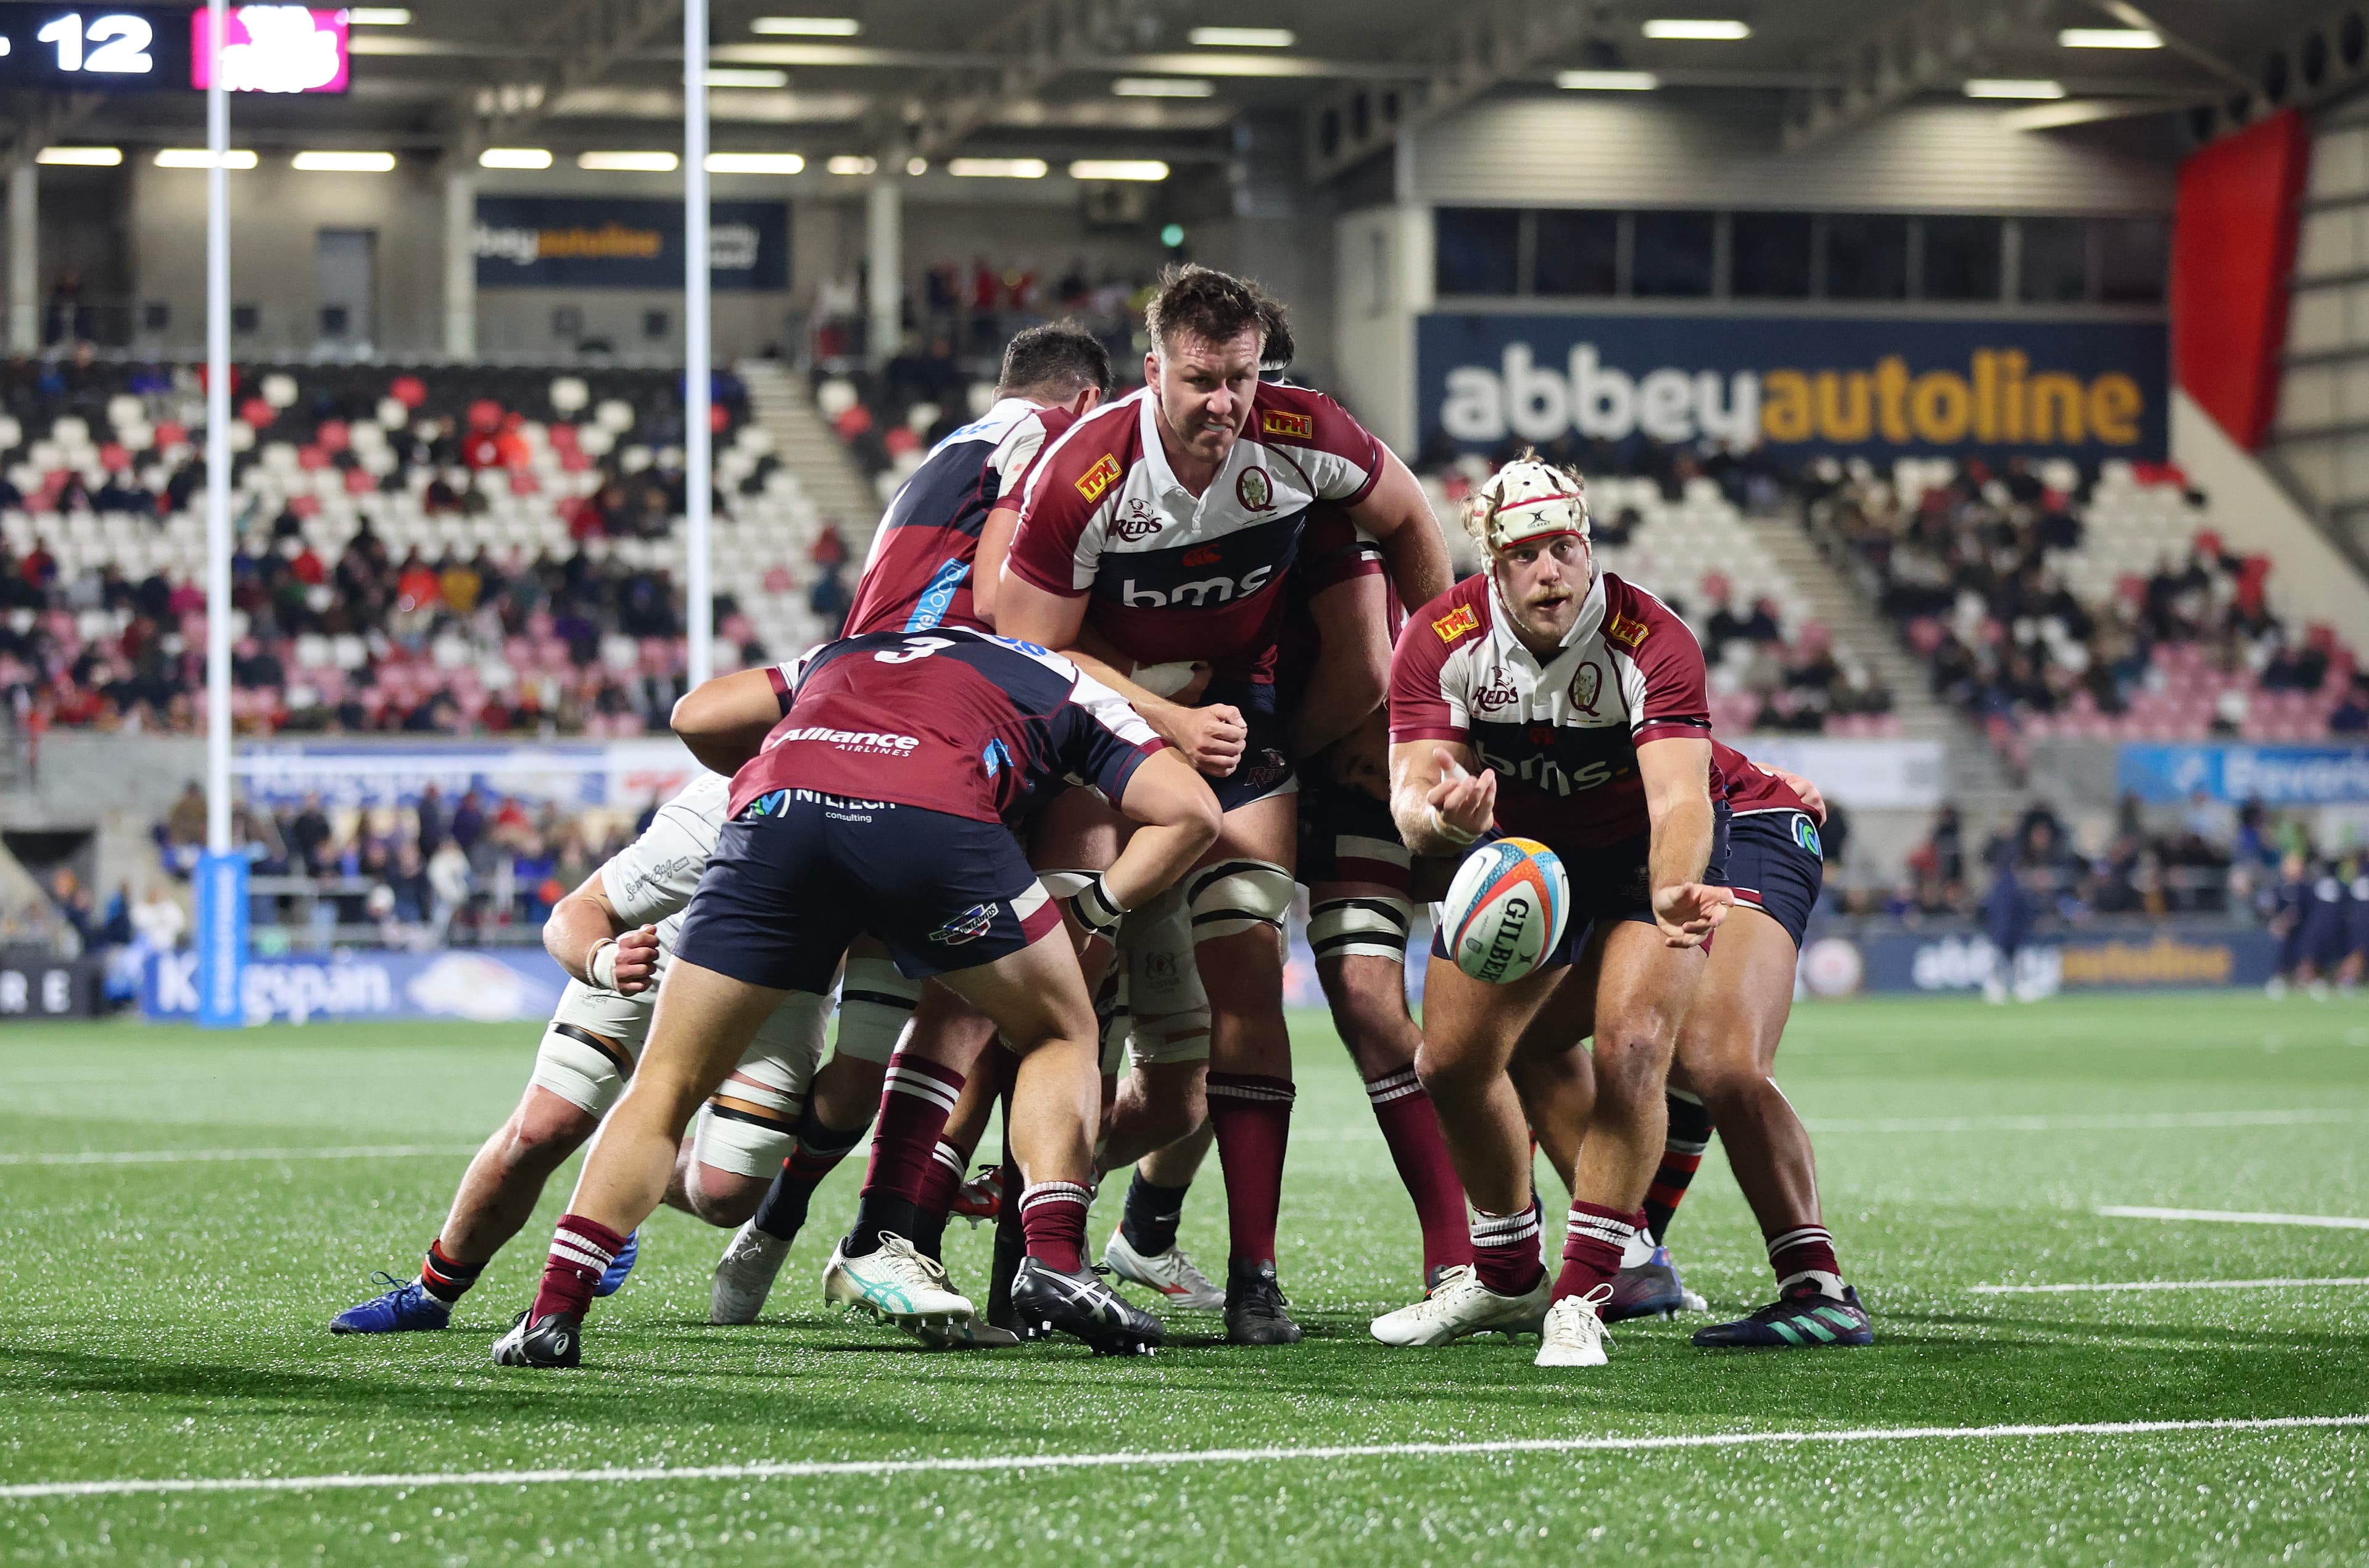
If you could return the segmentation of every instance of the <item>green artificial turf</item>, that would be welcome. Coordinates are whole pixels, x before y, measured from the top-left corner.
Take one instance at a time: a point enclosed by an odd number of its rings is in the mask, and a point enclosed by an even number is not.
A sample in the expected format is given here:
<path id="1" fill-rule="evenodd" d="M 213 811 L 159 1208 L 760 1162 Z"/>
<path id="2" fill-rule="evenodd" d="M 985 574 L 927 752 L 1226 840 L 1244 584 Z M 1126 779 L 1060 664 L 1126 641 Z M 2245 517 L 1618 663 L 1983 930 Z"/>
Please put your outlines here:
<path id="1" fill-rule="evenodd" d="M 515 1100 L 538 1036 L 532 1026 L 327 1025 L 225 1036 L 133 1025 L 6 1026 L 0 1056 L 0 1486 L 78 1480 L 344 1475 L 1351 1447 L 1701 1434 L 2369 1414 L 2369 1287 L 2053 1295 L 1976 1294 L 1975 1284 L 2369 1276 L 2369 1230 L 2103 1218 L 2112 1204 L 2369 1217 L 2369 1001 L 2190 995 L 2067 999 L 2016 1009 L 1935 1000 L 1825 1004 L 1797 1014 L 1780 1076 L 1816 1131 L 1829 1225 L 1877 1322 L 1873 1350 L 1708 1356 L 1685 1342 L 1691 1322 L 1623 1328 L 1607 1369 L 1541 1373 L 1528 1343 L 1391 1353 L 1365 1338 L 1366 1319 L 1418 1293 L 1415 1225 L 1353 1073 L 1320 1016 L 1296 1017 L 1302 1088 L 1283 1219 L 1282 1276 L 1310 1337 L 1298 1348 L 1226 1349 L 1212 1317 L 1173 1316 L 1182 1344 L 1146 1362 L 1096 1361 L 1077 1346 L 949 1356 L 823 1314 L 815 1281 L 857 1185 L 853 1161 L 821 1193 L 767 1320 L 751 1329 L 706 1327 L 708 1274 L 724 1236 L 669 1212 L 647 1228 L 639 1272 L 591 1317 L 582 1372 L 498 1371 L 486 1347 L 526 1298 L 573 1168 L 441 1334 L 332 1339 L 327 1318 L 372 1292 L 371 1271 L 413 1272 L 472 1146 Z M 1284 1456 L 1122 1467 L 454 1483 L 88 1497 L 0 1497 L 0 1562 L 1060 1562 L 1207 1563 L 1574 1561 L 2103 1563 L 2369 1561 L 2369 1425 L 2245 1431 L 2068 1434 L 1663 1449 Z M 1715 1151 L 1672 1237 L 1689 1282 L 1723 1311 L 1747 1310 L 1768 1291 L 1757 1233 Z M 1214 1164 L 1187 1205 L 1184 1243 L 1213 1269 L 1223 1264 L 1223 1201 Z M 268 1159 L 64 1164 L 74 1151 L 292 1150 Z M 956 1226 L 947 1254 L 957 1283 L 982 1288 L 989 1236 Z M 338 1161 L 293 1152 L 358 1147 L 398 1151 Z M 1116 1184 L 1095 1213 L 1097 1242 L 1116 1217 Z"/>

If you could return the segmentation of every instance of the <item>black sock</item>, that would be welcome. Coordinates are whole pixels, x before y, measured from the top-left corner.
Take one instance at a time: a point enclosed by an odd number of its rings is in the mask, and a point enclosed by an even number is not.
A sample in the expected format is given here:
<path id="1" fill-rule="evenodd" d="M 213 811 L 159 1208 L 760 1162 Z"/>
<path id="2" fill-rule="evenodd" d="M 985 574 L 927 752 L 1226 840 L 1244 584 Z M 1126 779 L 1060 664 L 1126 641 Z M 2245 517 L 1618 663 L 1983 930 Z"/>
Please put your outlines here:
<path id="1" fill-rule="evenodd" d="M 990 1325 L 1015 1330 L 1017 1321 L 1011 1305 L 1011 1288 L 1025 1253 L 1025 1239 L 1019 1213 L 1020 1177 L 1016 1167 L 1007 1155 L 1002 1171 L 1005 1197 L 999 1210 L 990 1272 L 988 1315 Z"/>
<path id="2" fill-rule="evenodd" d="M 753 1220 L 758 1229 L 784 1242 L 794 1241 L 807 1217 L 808 1205 L 815 1189 L 862 1139 L 866 1126 L 841 1132 L 822 1125 L 810 1104 L 802 1111 L 794 1149 L 761 1203 Z"/>
<path id="3" fill-rule="evenodd" d="M 879 1249 L 883 1233 L 896 1234 L 913 1241 L 921 1225 L 921 1208 L 914 1199 L 884 1188 L 874 1188 L 861 1195 L 855 1221 L 841 1248 L 843 1255 L 851 1258 L 869 1255 Z"/>
<path id="4" fill-rule="evenodd" d="M 486 1264 L 462 1264 L 450 1259 L 441 1250 L 441 1238 L 432 1242 L 424 1258 L 420 1278 L 427 1292 L 450 1305 L 475 1285 Z"/>
<path id="5" fill-rule="evenodd" d="M 1184 1202 L 1190 1185 L 1164 1186 L 1150 1183 L 1139 1171 L 1132 1174 L 1124 1205 L 1120 1230 L 1128 1245 L 1140 1254 L 1150 1256 L 1164 1253 L 1174 1247 Z"/>
<path id="6" fill-rule="evenodd" d="M 1701 1162 L 1714 1131 L 1711 1115 L 1700 1098 L 1687 1092 L 1673 1090 L 1665 1093 L 1668 1125 L 1664 1152 L 1644 1204 L 1647 1225 L 1656 1243 L 1666 1242 L 1668 1230 Z"/>
<path id="7" fill-rule="evenodd" d="M 912 1230 L 906 1233 L 921 1255 L 942 1262 L 943 1239 L 949 1216 L 946 1210 L 922 1210 L 917 1205 Z"/>

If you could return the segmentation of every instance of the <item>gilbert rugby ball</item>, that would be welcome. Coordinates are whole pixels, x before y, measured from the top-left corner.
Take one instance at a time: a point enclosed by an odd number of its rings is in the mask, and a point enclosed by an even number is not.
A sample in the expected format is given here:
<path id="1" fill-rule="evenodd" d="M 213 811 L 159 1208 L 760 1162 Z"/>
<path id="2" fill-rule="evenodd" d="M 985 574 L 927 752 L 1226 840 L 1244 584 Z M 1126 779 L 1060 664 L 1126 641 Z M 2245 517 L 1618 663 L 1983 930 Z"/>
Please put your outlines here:
<path id="1" fill-rule="evenodd" d="M 1570 895 L 1567 876 L 1558 856 L 1542 843 L 1523 838 L 1505 838 L 1486 844 L 1469 856 L 1457 872 L 1440 912 L 1453 960 L 1463 972 L 1482 982 L 1507 983 L 1530 975 L 1562 939 L 1569 917 Z"/>

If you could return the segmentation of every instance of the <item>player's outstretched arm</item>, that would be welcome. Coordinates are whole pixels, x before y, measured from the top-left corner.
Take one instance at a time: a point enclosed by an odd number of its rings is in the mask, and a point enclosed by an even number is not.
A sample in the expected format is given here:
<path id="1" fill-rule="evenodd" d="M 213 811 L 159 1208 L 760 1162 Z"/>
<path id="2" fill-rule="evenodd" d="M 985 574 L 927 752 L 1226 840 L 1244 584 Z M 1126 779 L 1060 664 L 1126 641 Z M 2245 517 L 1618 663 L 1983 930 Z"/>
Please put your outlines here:
<path id="1" fill-rule="evenodd" d="M 629 995 L 648 990 L 659 948 L 655 925 L 629 928 L 610 901 L 601 872 L 595 871 L 583 884 L 555 905 L 543 930 L 545 950 L 578 981 Z"/>
<path id="2" fill-rule="evenodd" d="M 759 668 L 712 678 L 684 694 L 673 707 L 670 727 L 702 765 L 728 778 L 758 753 L 767 735 L 783 715 L 782 701 L 769 669 Z"/>
<path id="3" fill-rule="evenodd" d="M 1014 492 L 1008 504 L 994 507 L 983 523 L 975 555 L 971 579 L 973 612 L 990 628 L 1001 629 L 996 614 L 1003 575 L 1003 567 L 1019 521 L 1019 494 Z"/>
<path id="4" fill-rule="evenodd" d="M 1651 830 L 1649 870 L 1654 912 L 1665 943 L 1672 947 L 1696 947 L 1719 926 L 1734 898 L 1728 889 L 1702 882 L 1713 839 L 1714 817 L 1709 795 L 1710 740 L 1671 736 L 1637 746 L 1638 773 L 1645 789 Z"/>
<path id="5" fill-rule="evenodd" d="M 1450 587 L 1450 571 L 1446 542 L 1418 480 L 1397 456 L 1382 446 L 1382 471 L 1372 490 L 1351 509 L 1351 517 L 1379 544 L 1402 603 L 1412 608 L 1428 603 Z"/>
<path id="6" fill-rule="evenodd" d="M 1172 885 L 1206 853 L 1222 830 L 1222 813 L 1206 781 L 1174 750 L 1161 750 L 1147 758 L 1131 773 L 1118 805 L 1120 812 L 1139 825 L 1104 877 L 1104 887 L 1121 910 L 1132 909 Z"/>
<path id="7" fill-rule="evenodd" d="M 1392 652 L 1385 589 L 1379 578 L 1370 573 L 1329 585 L 1308 600 L 1308 612 L 1318 629 L 1321 649 L 1298 711 L 1288 717 L 1294 758 L 1310 758 L 1356 728 L 1381 705 L 1387 693 Z"/>
<path id="8" fill-rule="evenodd" d="M 1390 753 L 1391 812 L 1402 840 L 1413 854 L 1458 856 L 1494 823 L 1497 777 L 1492 769 L 1474 770 L 1475 755 L 1465 744 L 1427 739 L 1393 744 Z"/>

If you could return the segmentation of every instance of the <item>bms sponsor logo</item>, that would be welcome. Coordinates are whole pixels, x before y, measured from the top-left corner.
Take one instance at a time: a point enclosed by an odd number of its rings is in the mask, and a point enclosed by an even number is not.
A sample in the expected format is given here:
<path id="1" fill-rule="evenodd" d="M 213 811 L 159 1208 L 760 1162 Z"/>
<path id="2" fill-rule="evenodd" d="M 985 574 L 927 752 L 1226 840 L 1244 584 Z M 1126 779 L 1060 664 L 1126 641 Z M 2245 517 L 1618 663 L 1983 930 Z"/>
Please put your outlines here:
<path id="1" fill-rule="evenodd" d="M 1887 354 L 1864 366 L 1775 366 L 1726 372 L 1688 366 L 1614 363 L 1591 341 L 1576 343 L 1562 366 L 1540 362 L 1529 342 L 1507 344 L 1496 368 L 1462 365 L 1447 371 L 1439 418 L 1443 431 L 1459 441 L 1498 442 L 1512 437 L 1542 443 L 1570 435 L 1618 441 L 1639 434 L 1670 443 L 1709 439 L 1731 445 L 1881 442 L 1898 445 L 1985 443 L 2137 447 L 2145 438 L 2146 395 L 2133 376 L 2114 371 L 2091 377 L 2035 367 L 2029 353 L 2014 348 L 1975 348 L 1962 365 L 1913 371 L 1906 358 Z"/>
<path id="2" fill-rule="evenodd" d="M 1169 590 L 1140 587 L 1132 577 L 1120 583 L 1119 599 L 1128 608 L 1188 608 L 1224 603 L 1237 597 L 1247 597 L 1265 587 L 1275 569 L 1269 565 L 1256 567 L 1239 578 L 1221 575 L 1180 584 Z"/>

